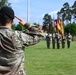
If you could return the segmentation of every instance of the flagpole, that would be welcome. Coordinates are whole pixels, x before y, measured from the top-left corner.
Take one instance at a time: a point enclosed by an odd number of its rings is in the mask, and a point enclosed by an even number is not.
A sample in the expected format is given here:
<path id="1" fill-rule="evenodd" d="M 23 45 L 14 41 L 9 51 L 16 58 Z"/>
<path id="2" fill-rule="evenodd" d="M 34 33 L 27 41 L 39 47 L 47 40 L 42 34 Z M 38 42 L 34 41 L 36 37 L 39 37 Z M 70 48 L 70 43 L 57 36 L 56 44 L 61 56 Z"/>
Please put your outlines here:
<path id="1" fill-rule="evenodd" d="M 27 22 L 31 21 L 30 20 L 30 0 L 27 0 Z"/>

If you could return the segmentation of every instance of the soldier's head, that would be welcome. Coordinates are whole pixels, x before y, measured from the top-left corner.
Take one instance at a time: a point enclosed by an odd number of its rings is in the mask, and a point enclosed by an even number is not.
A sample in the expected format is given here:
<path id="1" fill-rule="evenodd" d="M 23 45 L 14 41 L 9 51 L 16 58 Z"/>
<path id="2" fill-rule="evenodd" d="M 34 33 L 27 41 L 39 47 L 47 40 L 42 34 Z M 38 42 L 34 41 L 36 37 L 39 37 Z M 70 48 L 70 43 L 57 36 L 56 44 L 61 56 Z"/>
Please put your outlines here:
<path id="1" fill-rule="evenodd" d="M 5 6 L 1 8 L 0 11 L 0 26 L 5 26 L 9 24 L 10 25 L 12 25 L 14 17 L 14 12 L 12 8 Z"/>

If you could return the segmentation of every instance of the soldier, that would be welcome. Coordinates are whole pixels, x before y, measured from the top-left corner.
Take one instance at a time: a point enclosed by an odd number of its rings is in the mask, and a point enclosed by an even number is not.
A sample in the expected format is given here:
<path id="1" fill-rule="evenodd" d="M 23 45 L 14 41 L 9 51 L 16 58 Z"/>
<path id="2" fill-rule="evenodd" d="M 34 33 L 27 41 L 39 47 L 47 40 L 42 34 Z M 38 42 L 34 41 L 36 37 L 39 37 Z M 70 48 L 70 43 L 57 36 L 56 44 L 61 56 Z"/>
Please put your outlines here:
<path id="1" fill-rule="evenodd" d="M 24 68 L 24 50 L 23 50 L 25 46 L 29 46 L 35 44 L 39 42 L 41 36 L 42 36 L 40 32 L 37 27 L 36 27 L 33 25 L 29 23 L 27 23 L 22 19 L 16 16 L 15 15 L 13 9 L 12 9 L 9 7 L 5 7 L 7 6 L 3 7 L 2 7 L 0 11 L 0 75 L 26 75 Z M 26 33 L 28 34 L 21 32 L 23 31 L 15 31 L 11 29 L 11 27 L 15 17 L 17 18 L 24 27 L 28 29 L 28 31 L 32 31 L 34 33 L 30 34 L 32 33 Z"/>
<path id="2" fill-rule="evenodd" d="M 48 50 L 50 47 L 50 42 L 51 36 L 50 38 L 50 33 L 48 33 L 46 37 L 46 42 Z"/>
<path id="3" fill-rule="evenodd" d="M 55 34 L 53 34 L 52 37 L 52 46 L 54 50 L 55 48 L 55 43 L 56 37 L 55 39 Z"/>
<path id="4" fill-rule="evenodd" d="M 71 33 L 68 33 L 67 38 L 67 47 L 70 48 L 70 45 L 72 37 L 70 34 Z"/>
<path id="5" fill-rule="evenodd" d="M 61 38 L 60 34 L 57 34 L 57 38 L 56 36 L 57 40 L 57 49 L 60 49 L 60 42 Z"/>
<path id="6" fill-rule="evenodd" d="M 62 48 L 65 48 L 65 41 L 66 39 L 64 35 L 62 35 Z"/>

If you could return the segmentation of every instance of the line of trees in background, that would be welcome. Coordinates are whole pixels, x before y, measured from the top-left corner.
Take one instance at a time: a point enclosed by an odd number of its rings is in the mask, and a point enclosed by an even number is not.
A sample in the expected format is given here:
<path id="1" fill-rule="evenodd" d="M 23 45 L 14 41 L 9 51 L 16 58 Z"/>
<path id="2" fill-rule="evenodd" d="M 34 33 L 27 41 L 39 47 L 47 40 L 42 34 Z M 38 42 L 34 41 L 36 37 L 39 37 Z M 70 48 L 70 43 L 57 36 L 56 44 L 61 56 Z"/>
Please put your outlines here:
<path id="1" fill-rule="evenodd" d="M 57 16 L 60 17 L 61 21 L 62 20 L 64 27 L 64 29 L 65 33 L 69 33 L 69 31 L 72 35 L 76 35 L 76 22 L 75 24 L 76 20 L 76 0 L 72 6 L 70 6 L 68 2 L 64 3 L 62 8 L 61 8 L 59 12 L 58 10 Z M 49 32 L 53 31 L 52 24 L 53 17 L 52 19 L 51 15 L 47 14 L 45 14 L 43 18 L 44 22 L 43 23 L 43 30 Z M 56 20 L 56 19 L 55 18 L 55 20 Z"/>
<path id="2" fill-rule="evenodd" d="M 11 7 L 11 3 L 8 2 L 8 0 L 0 0 L 0 8 L 4 6 L 8 6 Z"/>

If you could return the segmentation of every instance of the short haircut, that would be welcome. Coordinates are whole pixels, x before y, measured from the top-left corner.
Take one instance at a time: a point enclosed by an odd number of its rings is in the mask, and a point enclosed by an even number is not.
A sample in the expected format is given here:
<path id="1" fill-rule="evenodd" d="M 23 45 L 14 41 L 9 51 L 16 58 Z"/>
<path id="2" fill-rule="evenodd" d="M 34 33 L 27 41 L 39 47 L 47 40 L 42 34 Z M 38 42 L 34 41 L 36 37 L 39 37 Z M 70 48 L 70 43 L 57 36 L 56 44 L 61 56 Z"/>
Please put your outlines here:
<path id="1" fill-rule="evenodd" d="M 8 16 L 4 13 L 1 13 L 0 11 L 0 25 L 3 26 L 5 26 L 8 22 L 9 24 L 11 20 L 14 20 Z"/>

